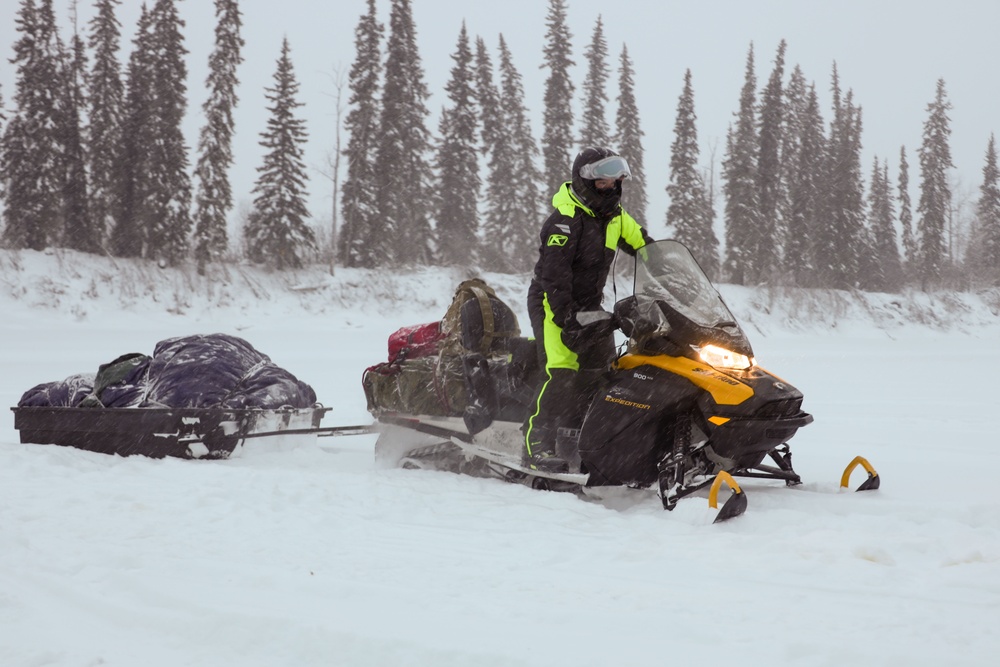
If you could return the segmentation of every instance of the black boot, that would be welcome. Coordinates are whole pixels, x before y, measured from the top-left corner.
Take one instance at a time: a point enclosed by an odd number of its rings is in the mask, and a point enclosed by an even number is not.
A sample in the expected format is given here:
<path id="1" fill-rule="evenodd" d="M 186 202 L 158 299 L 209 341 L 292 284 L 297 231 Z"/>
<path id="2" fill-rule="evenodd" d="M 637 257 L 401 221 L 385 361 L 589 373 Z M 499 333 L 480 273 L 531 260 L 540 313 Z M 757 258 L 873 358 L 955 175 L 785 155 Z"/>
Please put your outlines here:
<path id="1" fill-rule="evenodd" d="M 556 456 L 553 451 L 541 449 L 534 452 L 528 459 L 528 465 L 532 470 L 536 470 L 547 473 L 568 473 L 569 469 L 567 461 Z"/>

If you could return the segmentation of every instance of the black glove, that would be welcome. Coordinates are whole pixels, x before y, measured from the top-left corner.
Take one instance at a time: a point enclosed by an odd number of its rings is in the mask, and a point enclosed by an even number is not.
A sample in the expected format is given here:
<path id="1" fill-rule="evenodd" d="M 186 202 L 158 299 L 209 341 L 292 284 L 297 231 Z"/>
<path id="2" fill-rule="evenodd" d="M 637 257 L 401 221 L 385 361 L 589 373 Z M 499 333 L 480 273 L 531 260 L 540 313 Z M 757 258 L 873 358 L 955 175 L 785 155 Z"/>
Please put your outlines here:
<path id="1" fill-rule="evenodd" d="M 617 327 L 617 322 L 612 314 L 602 309 L 579 311 L 570 318 L 563 330 L 564 343 L 575 351 L 586 345 L 605 340 Z"/>

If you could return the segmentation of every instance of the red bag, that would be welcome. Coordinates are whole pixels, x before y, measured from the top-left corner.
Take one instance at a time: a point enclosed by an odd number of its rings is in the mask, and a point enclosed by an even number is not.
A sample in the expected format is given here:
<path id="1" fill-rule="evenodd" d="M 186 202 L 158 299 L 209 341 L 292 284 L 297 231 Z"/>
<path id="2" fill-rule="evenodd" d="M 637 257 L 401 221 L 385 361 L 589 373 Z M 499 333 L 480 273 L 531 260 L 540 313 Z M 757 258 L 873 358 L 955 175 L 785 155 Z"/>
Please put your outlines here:
<path id="1" fill-rule="evenodd" d="M 446 337 L 441 328 L 441 321 L 415 325 L 401 328 L 388 337 L 388 357 L 390 362 L 399 361 L 427 356 L 437 353 L 441 347 L 441 343 Z"/>

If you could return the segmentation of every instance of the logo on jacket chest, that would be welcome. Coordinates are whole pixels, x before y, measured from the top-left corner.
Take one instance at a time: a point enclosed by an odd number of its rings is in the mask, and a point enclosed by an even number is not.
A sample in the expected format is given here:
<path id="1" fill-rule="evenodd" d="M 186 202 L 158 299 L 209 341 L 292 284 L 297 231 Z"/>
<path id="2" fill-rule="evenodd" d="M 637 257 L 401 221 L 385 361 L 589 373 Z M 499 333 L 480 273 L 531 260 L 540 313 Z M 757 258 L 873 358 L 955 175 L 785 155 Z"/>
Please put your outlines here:
<path id="1" fill-rule="evenodd" d="M 547 241 L 547 246 L 565 246 L 568 240 L 568 236 L 561 234 L 551 234 Z"/>

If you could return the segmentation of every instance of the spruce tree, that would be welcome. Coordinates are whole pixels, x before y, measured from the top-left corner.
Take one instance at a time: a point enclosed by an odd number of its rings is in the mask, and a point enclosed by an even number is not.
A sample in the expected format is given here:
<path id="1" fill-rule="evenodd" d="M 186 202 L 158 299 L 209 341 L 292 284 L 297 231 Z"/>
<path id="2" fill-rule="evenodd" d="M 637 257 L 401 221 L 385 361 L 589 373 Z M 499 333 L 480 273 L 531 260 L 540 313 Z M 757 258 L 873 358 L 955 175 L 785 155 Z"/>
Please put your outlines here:
<path id="1" fill-rule="evenodd" d="M 543 180 L 536 163 L 539 151 L 530 126 L 528 109 L 525 104 L 522 77 L 514 65 L 512 55 L 502 35 L 499 40 L 500 101 L 501 118 L 505 121 L 505 133 L 510 139 L 509 166 L 505 167 L 510 176 L 506 180 L 509 196 L 504 196 L 503 208 L 497 211 L 498 219 L 506 221 L 508 231 L 504 243 L 504 255 L 508 258 L 510 269 L 514 271 L 529 271 L 537 258 L 538 234 L 553 191 L 544 193 L 540 192 L 540 184 Z"/>
<path id="2" fill-rule="evenodd" d="M 618 106 L 616 118 L 616 129 L 617 135 L 615 139 L 619 151 L 628 161 L 632 174 L 623 188 L 622 207 L 640 222 L 645 222 L 648 205 L 646 189 L 646 177 L 644 165 L 644 151 L 642 140 L 644 133 L 641 129 L 640 120 L 634 89 L 634 68 L 628 54 L 627 46 L 623 45 L 620 61 Z"/>
<path id="3" fill-rule="evenodd" d="M 924 125 L 922 144 L 920 150 L 921 182 L 919 203 L 917 208 L 919 237 L 919 277 L 923 290 L 939 284 L 948 260 L 945 232 L 951 203 L 951 193 L 948 181 L 948 169 L 953 167 L 949 139 L 951 133 L 948 112 L 951 106 L 947 99 L 944 80 L 938 79 L 935 100 L 927 106 L 928 118 Z"/>
<path id="4" fill-rule="evenodd" d="M 895 214 L 892 203 L 891 186 L 889 182 L 887 165 L 882 165 L 876 157 L 873 165 L 868 196 L 868 225 L 871 248 L 870 255 L 862 257 L 860 272 L 867 288 L 876 291 L 893 291 L 898 289 L 900 281 L 900 261 L 894 224 Z"/>
<path id="5" fill-rule="evenodd" d="M 913 227 L 911 201 L 909 191 L 908 165 L 905 146 L 901 146 L 900 151 L 899 177 L 898 184 L 898 196 L 900 207 L 900 214 L 899 218 L 902 231 L 903 255 L 903 271 L 904 279 L 908 282 L 916 278 L 916 268 L 918 264 L 919 251 L 917 245 L 917 240 Z"/>
<path id="6" fill-rule="evenodd" d="M 83 121 L 80 112 L 86 108 L 87 102 L 86 88 L 87 66 L 83 40 L 75 33 L 62 64 L 61 152 L 64 172 L 62 193 L 63 199 L 64 228 L 63 246 L 84 252 L 95 253 L 100 251 L 103 239 L 103 230 L 95 226 L 89 207 L 89 193 Z"/>
<path id="7" fill-rule="evenodd" d="M 432 176 L 429 172 L 431 141 L 426 125 L 428 113 L 425 103 L 429 96 L 418 50 L 410 0 L 392 0 L 381 114 L 378 125 L 379 135 L 375 159 L 375 175 L 377 180 L 379 229 L 375 230 L 372 242 L 378 244 L 375 261 L 399 264 L 427 264 L 432 260 L 434 240 L 429 214 L 433 211 Z"/>
<path id="8" fill-rule="evenodd" d="M 167 265 L 177 265 L 187 253 L 191 223 L 190 209 L 191 189 L 188 173 L 188 153 L 181 125 L 186 109 L 186 68 L 183 57 L 187 52 L 180 29 L 184 26 L 177 13 L 175 0 L 156 0 L 151 16 L 152 84 L 153 135 L 143 139 L 152 141 L 150 176 L 151 216 L 147 219 L 148 257 Z"/>
<path id="9" fill-rule="evenodd" d="M 812 261 L 816 273 L 810 286 L 828 288 L 835 286 L 838 263 L 836 251 L 837 237 L 843 232 L 836 223 L 841 219 L 838 215 L 842 186 L 838 184 L 841 179 L 839 167 L 843 149 L 844 121 L 843 101 L 837 67 L 834 62 L 831 76 L 832 114 L 823 159 L 823 168 L 818 219 L 823 222 L 813 229 Z"/>
<path id="10" fill-rule="evenodd" d="M 843 210 L 846 234 L 842 235 L 844 264 L 844 286 L 857 286 L 859 277 L 859 265 L 861 253 L 867 252 L 872 240 L 864 238 L 865 227 L 865 202 L 864 185 L 861 159 L 862 145 L 861 138 L 863 125 L 861 107 L 855 105 L 853 99 L 853 90 L 849 90 L 845 100 L 847 112 L 848 132 L 846 137 L 845 156 L 842 164 L 846 169 L 846 189 L 843 194 Z"/>
<path id="11" fill-rule="evenodd" d="M 315 232 L 305 223 L 309 215 L 305 201 L 307 194 L 305 189 L 308 177 L 303 159 L 303 149 L 307 136 L 304 121 L 296 116 L 295 109 L 303 105 L 297 101 L 299 86 L 294 74 L 288 41 L 285 37 L 274 77 L 274 87 L 265 89 L 270 114 L 266 129 L 261 135 L 260 145 L 266 150 L 253 191 L 256 196 L 245 232 L 248 257 L 254 262 L 265 263 L 280 270 L 300 268 L 307 252 L 316 250 Z"/>
<path id="12" fill-rule="evenodd" d="M 379 132 L 379 88 L 382 71 L 381 56 L 381 42 L 385 27 L 377 20 L 375 0 L 367 0 L 367 12 L 361 16 L 355 29 L 355 45 L 356 55 L 349 74 L 350 110 L 345 120 L 345 126 L 349 139 L 344 155 L 347 159 L 347 169 L 341 205 L 342 221 L 337 240 L 339 262 L 347 267 L 372 266 L 386 263 L 389 242 L 386 223 L 378 218 L 379 195 L 374 162 L 375 149 Z"/>
<path id="13" fill-rule="evenodd" d="M 96 4 L 97 12 L 90 22 L 89 45 L 94 55 L 93 66 L 90 71 L 89 130 L 90 213 L 95 229 L 99 230 L 102 241 L 121 216 L 121 202 L 123 97 L 124 91 L 118 57 L 120 41 L 120 24 L 115 15 L 115 7 L 121 0 L 99 0 Z"/>
<path id="14" fill-rule="evenodd" d="M 550 70 L 544 86 L 544 103 L 542 145 L 544 183 L 548 193 L 553 194 L 569 179 L 573 156 L 570 152 L 573 144 L 573 123 L 572 102 L 574 87 L 568 69 L 575 64 L 571 57 L 571 34 L 567 25 L 567 0 L 550 0 L 546 24 L 547 28 L 542 68 Z"/>
<path id="15" fill-rule="evenodd" d="M 986 153 L 979 199 L 977 203 L 976 215 L 978 235 L 978 243 L 974 245 L 976 258 L 976 273 L 988 284 L 1000 287 L 1000 170 L 998 164 L 995 137 L 991 135 Z"/>
<path id="16" fill-rule="evenodd" d="M 754 71 L 754 51 L 751 43 L 746 63 L 744 84 L 742 88 L 735 129 L 731 127 L 727 135 L 726 156 L 723 163 L 724 192 L 726 201 L 725 208 L 725 227 L 726 245 L 724 267 L 724 277 L 734 284 L 753 284 L 758 278 L 757 264 L 753 255 L 755 231 L 759 225 L 759 193 L 757 171 L 758 140 L 755 121 L 756 79 Z"/>
<path id="17" fill-rule="evenodd" d="M 582 86 L 583 94 L 582 106 L 583 111 L 580 141 L 581 148 L 591 146 L 610 147 L 610 131 L 606 119 L 606 109 L 608 102 L 606 86 L 610 74 L 607 62 L 608 50 L 601 16 L 598 15 L 591 39 L 584 51 L 584 56 L 587 63 L 587 75 Z"/>
<path id="18" fill-rule="evenodd" d="M 864 245 L 864 198 L 860 159 L 861 110 L 854 105 L 852 90 L 842 97 L 836 65 L 832 76 L 833 116 L 824 163 L 822 206 L 819 218 L 821 222 L 815 229 L 814 262 L 817 274 L 817 286 L 844 290 L 858 285 L 859 261 Z"/>
<path id="19" fill-rule="evenodd" d="M 684 87 L 678 103 L 670 163 L 670 181 L 666 188 L 670 201 L 666 216 L 667 227 L 672 236 L 687 246 L 710 278 L 716 278 L 718 271 L 718 242 L 705 211 L 706 194 L 703 180 L 698 170 L 699 149 L 697 139 L 696 118 L 690 68 L 685 73 Z"/>
<path id="20" fill-rule="evenodd" d="M 4 164 L 6 158 L 3 149 L 3 140 L 4 130 L 6 125 L 7 117 L 4 111 L 4 104 L 2 92 L 2 86 L 0 86 L 0 203 L 5 199 Z M 2 218 L 0 218 L 0 229 L 2 229 Z M 2 204 L 0 204 L 0 211 L 3 210 Z"/>
<path id="21" fill-rule="evenodd" d="M 61 241 L 63 229 L 63 202 L 64 172 L 61 97 L 52 93 L 52 83 L 61 81 L 62 46 L 57 33 L 51 0 L 41 0 L 37 7 L 34 0 L 22 0 L 15 22 L 20 36 L 14 47 L 15 56 L 10 62 L 16 67 L 15 112 L 4 133 L 2 151 L 4 155 L 2 177 L 6 193 L 4 241 L 9 247 L 42 250 Z"/>
<path id="22" fill-rule="evenodd" d="M 784 264 L 794 284 L 800 286 L 816 286 L 814 245 L 818 226 L 823 223 L 820 217 L 823 189 L 825 144 L 824 127 L 815 86 L 811 85 L 805 97 L 804 108 L 794 104 L 790 107 L 798 118 L 789 123 L 789 127 L 796 127 L 798 134 L 793 161 L 788 165 L 789 209 L 784 248 Z"/>
<path id="23" fill-rule="evenodd" d="M 209 97 L 203 106 L 206 121 L 201 131 L 199 142 L 199 157 L 195 172 L 198 183 L 195 214 L 195 256 L 199 273 L 203 274 L 207 263 L 219 260 L 228 248 L 227 216 L 233 205 L 232 189 L 228 177 L 228 169 L 232 166 L 233 111 L 238 101 L 236 90 L 239 82 L 235 71 L 243 60 L 241 53 L 244 42 L 240 34 L 242 20 L 237 0 L 215 0 L 215 12 L 217 19 L 215 31 L 215 47 L 209 58 L 209 75 L 206 83 L 209 90 Z"/>
<path id="24" fill-rule="evenodd" d="M 780 262 L 779 256 L 782 221 L 779 216 L 787 196 L 782 179 L 781 146 L 783 142 L 784 105 L 783 96 L 783 78 L 786 43 L 783 39 L 779 45 L 773 69 L 762 96 L 759 121 L 760 127 L 758 136 L 759 150 L 757 163 L 758 211 L 758 224 L 751 228 L 748 247 L 753 259 L 755 281 L 772 282 L 776 280 Z"/>
<path id="25" fill-rule="evenodd" d="M 144 3 L 138 22 L 127 69 L 125 98 L 124 103 L 121 159 L 118 163 L 121 209 L 111 234 L 110 244 L 113 255 L 124 257 L 145 257 L 148 241 L 148 229 L 155 214 L 152 204 L 153 143 L 156 132 L 153 83 L 152 15 Z"/>
<path id="26" fill-rule="evenodd" d="M 440 194 L 437 218 L 438 258 L 443 265 L 474 265 L 477 255 L 479 218 L 477 209 L 480 185 L 478 170 L 477 140 L 478 118 L 474 85 L 473 57 L 464 21 L 451 59 L 455 62 L 445 89 L 450 103 L 442 112 L 439 125 L 440 142 L 436 160 L 439 182 L 438 190 Z"/>
<path id="27" fill-rule="evenodd" d="M 788 259 L 785 253 L 792 214 L 791 192 L 798 176 L 797 165 L 800 159 L 803 125 L 808 104 L 808 87 L 804 74 L 797 64 L 792 70 L 788 83 L 783 90 L 783 106 L 780 148 L 780 178 L 782 196 L 778 202 L 778 219 L 782 222 L 776 230 L 777 242 L 784 260 Z M 782 263 L 786 273 L 788 269 L 787 260 Z"/>
<path id="28" fill-rule="evenodd" d="M 512 245 L 511 215 L 517 216 L 515 202 L 522 196 L 512 189 L 514 158 L 511 141 L 512 137 L 501 109 L 500 93 L 494 81 L 492 63 L 484 40 L 478 36 L 476 42 L 474 91 L 479 115 L 482 151 L 486 156 L 487 170 L 482 217 L 482 241 L 479 255 L 482 268 L 494 271 L 511 271 L 513 254 L 520 250 Z"/>

